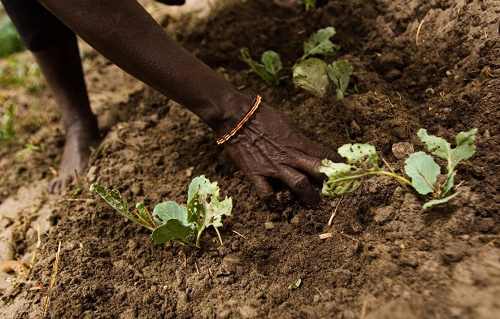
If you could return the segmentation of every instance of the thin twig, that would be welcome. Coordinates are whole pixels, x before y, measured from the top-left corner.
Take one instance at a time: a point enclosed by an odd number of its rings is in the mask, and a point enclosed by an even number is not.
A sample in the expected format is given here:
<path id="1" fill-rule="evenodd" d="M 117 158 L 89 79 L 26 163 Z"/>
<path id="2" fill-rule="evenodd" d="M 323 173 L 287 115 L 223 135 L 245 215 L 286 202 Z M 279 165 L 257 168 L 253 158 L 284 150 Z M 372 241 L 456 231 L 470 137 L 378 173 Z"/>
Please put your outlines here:
<path id="1" fill-rule="evenodd" d="M 224 245 L 219 231 L 218 231 L 217 227 L 214 227 L 215 230 L 217 234 L 220 241 L 221 246 L 222 246 Z"/>
<path id="2" fill-rule="evenodd" d="M 68 199 L 62 199 L 57 202 L 60 203 L 67 201 L 72 202 L 90 202 L 94 200 L 95 199 L 78 199 L 70 198 Z"/>
<path id="3" fill-rule="evenodd" d="M 366 315 L 366 306 L 367 304 L 366 299 L 363 303 L 360 315 L 360 319 L 364 319 Z"/>
<path id="4" fill-rule="evenodd" d="M 343 199 L 343 196 L 342 196 L 337 203 L 335 207 L 334 211 L 331 216 L 328 222 L 328 226 L 331 227 L 332 225 L 333 219 L 336 217 L 339 206 Z"/>
<path id="5" fill-rule="evenodd" d="M 416 38 L 416 45 L 418 46 L 419 35 L 421 30 L 421 28 L 425 20 L 423 18 L 419 25 L 417 29 Z"/>
<path id="6" fill-rule="evenodd" d="M 45 317 L 49 306 L 50 300 L 50 292 L 56 280 L 57 272 L 58 274 L 60 256 L 61 246 L 61 242 L 59 242 L 58 248 L 53 266 L 52 273 L 48 289 L 47 290 L 47 295 L 44 306 L 43 317 Z"/>
<path id="7" fill-rule="evenodd" d="M 234 230 L 232 230 L 234 233 L 241 237 L 245 239 L 247 239 L 245 236 L 238 232 Z"/>
<path id="8" fill-rule="evenodd" d="M 195 260 L 195 267 L 198 274 L 200 274 L 200 272 L 197 264 Z"/>

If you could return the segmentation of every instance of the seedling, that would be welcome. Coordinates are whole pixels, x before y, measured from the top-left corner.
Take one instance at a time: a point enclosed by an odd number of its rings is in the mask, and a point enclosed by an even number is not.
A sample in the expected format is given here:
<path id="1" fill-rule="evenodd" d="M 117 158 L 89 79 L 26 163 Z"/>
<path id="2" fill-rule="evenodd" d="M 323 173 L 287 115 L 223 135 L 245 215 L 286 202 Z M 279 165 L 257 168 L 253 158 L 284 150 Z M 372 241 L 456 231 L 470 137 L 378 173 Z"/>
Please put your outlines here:
<path id="1" fill-rule="evenodd" d="M 352 74 L 353 68 L 349 65 L 347 60 L 339 60 L 327 66 L 326 71 L 330 79 L 332 80 L 336 87 L 336 95 L 338 100 L 343 100 L 345 92 L 349 83 L 350 75 Z"/>
<path id="2" fill-rule="evenodd" d="M 14 105 L 13 103 L 9 103 L 7 109 L 7 113 L 3 116 L 1 124 L 2 124 L 0 131 L 0 140 L 7 142 L 11 140 L 14 136 L 14 116 L 15 118 L 14 111 Z"/>
<path id="3" fill-rule="evenodd" d="M 166 243 L 171 240 L 178 243 L 193 246 L 200 247 L 200 241 L 201 235 L 206 228 L 210 226 L 214 226 L 222 245 L 222 240 L 217 228 L 223 226 L 222 221 L 222 216 L 231 216 L 232 204 L 232 199 L 226 197 L 221 203 L 218 199 L 219 195 L 219 188 L 216 182 L 212 183 L 202 175 L 193 179 L 189 187 L 187 205 L 186 207 L 182 207 L 174 201 L 168 201 L 155 205 L 152 215 L 143 203 L 136 203 L 136 210 L 130 210 L 127 202 L 117 190 L 106 189 L 99 184 L 92 184 L 89 191 L 96 191 L 107 202 L 121 214 L 127 218 L 147 228 L 152 231 L 152 239 L 158 244 Z"/>
<path id="4" fill-rule="evenodd" d="M 324 61 L 316 58 L 311 58 L 300 62 L 294 65 L 293 70 L 293 79 L 294 85 L 310 92 L 316 96 L 321 99 L 325 96 L 329 82 L 326 72 L 325 72 L 327 65 Z"/>
<path id="5" fill-rule="evenodd" d="M 241 48 L 240 51 L 240 60 L 244 62 L 250 66 L 254 72 L 260 76 L 269 86 L 274 86 L 278 85 L 280 81 L 287 77 L 279 77 L 279 73 L 282 68 L 282 63 L 279 54 L 273 51 L 269 50 L 263 53 L 261 58 L 262 64 L 255 61 L 251 58 L 248 48 Z"/>
<path id="6" fill-rule="evenodd" d="M 329 179 L 323 183 L 323 194 L 333 197 L 347 194 L 356 190 L 368 179 L 377 175 L 386 175 L 396 178 L 402 183 L 414 188 L 419 194 L 427 196 L 430 200 L 423 205 L 424 209 L 447 202 L 456 196 L 458 192 L 451 193 L 454 185 L 454 180 L 456 173 L 455 168 L 461 160 L 468 159 L 474 155 L 476 148 L 474 141 L 478 129 L 474 128 L 468 132 L 461 132 L 456 137 L 456 147 L 452 148 L 450 144 L 443 139 L 432 135 L 428 135 L 426 129 L 419 129 L 417 135 L 426 146 L 429 153 L 447 161 L 446 173 L 440 176 L 441 168 L 430 155 L 423 152 L 412 153 L 405 162 L 405 172 L 410 177 L 411 181 L 398 174 L 381 169 L 378 165 L 379 158 L 374 146 L 367 144 L 346 144 L 338 149 L 338 153 L 347 160 L 348 164 L 342 163 L 334 163 L 325 158 L 318 170 L 326 174 Z"/>
<path id="7" fill-rule="evenodd" d="M 334 36 L 337 33 L 333 27 L 327 27 L 319 30 L 315 33 L 311 35 L 308 41 L 304 43 L 304 54 L 301 58 L 302 61 L 311 56 L 320 55 L 326 57 L 335 55 L 339 49 L 339 47 L 331 42 L 330 38 Z"/>
<path id="8" fill-rule="evenodd" d="M 340 60 L 328 65 L 322 60 L 315 58 L 309 58 L 311 59 L 303 60 L 293 66 L 293 81 L 295 86 L 300 87 L 310 92 L 321 99 L 325 96 L 329 83 L 328 76 L 336 86 L 336 94 L 338 101 L 343 100 L 345 91 L 346 91 L 353 68 L 349 65 L 347 60 Z"/>
<path id="9" fill-rule="evenodd" d="M 305 6 L 305 10 L 307 11 L 311 10 L 315 10 L 316 8 L 316 0 L 302 0 L 299 2 Z"/>

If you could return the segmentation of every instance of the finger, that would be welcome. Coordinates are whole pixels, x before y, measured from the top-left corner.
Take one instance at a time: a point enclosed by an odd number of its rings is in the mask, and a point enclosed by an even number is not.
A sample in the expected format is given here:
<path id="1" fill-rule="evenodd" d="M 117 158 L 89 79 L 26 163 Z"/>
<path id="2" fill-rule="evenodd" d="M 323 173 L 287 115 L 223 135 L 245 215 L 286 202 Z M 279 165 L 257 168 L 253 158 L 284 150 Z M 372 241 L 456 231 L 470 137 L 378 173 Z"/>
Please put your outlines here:
<path id="1" fill-rule="evenodd" d="M 273 190 L 269 183 L 268 182 L 265 177 L 262 176 L 249 174 L 248 178 L 257 192 L 259 197 L 264 201 L 270 201 L 273 196 Z"/>
<path id="2" fill-rule="evenodd" d="M 283 165 L 280 171 L 277 176 L 280 179 L 294 191 L 306 204 L 311 205 L 317 204 L 320 200 L 320 194 L 313 186 L 305 175 L 300 173 L 294 169 Z"/>
<path id="3" fill-rule="evenodd" d="M 322 181 L 326 179 L 324 174 L 319 172 L 318 168 L 321 164 L 322 159 L 317 158 L 301 153 L 297 153 L 296 156 L 295 166 L 294 167 L 320 181 Z"/>
<path id="4" fill-rule="evenodd" d="M 309 153 L 308 151 L 308 154 L 314 157 L 316 157 L 320 159 L 324 159 L 325 158 L 331 160 L 332 162 L 341 163 L 345 162 L 345 159 L 344 159 L 336 152 L 328 148 L 322 147 L 313 147 Z"/>

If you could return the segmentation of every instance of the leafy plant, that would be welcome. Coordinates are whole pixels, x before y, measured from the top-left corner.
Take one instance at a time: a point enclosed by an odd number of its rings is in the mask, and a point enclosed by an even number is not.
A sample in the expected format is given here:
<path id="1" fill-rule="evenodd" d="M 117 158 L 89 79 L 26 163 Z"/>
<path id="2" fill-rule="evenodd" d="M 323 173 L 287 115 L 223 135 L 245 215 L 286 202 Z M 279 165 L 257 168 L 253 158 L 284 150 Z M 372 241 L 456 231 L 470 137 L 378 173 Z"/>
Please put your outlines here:
<path id="1" fill-rule="evenodd" d="M 349 83 L 350 75 L 352 74 L 353 68 L 349 65 L 347 60 L 339 60 L 327 66 L 326 71 L 329 77 L 334 83 L 336 86 L 336 95 L 338 100 L 343 100 L 345 92 Z"/>
<path id="2" fill-rule="evenodd" d="M 334 36 L 337 33 L 333 27 L 327 27 L 319 30 L 315 33 L 311 35 L 308 41 L 304 43 L 303 50 L 304 48 L 304 54 L 301 58 L 302 61 L 311 56 L 317 55 L 321 55 L 326 57 L 335 55 L 338 51 L 339 47 L 331 42 L 330 38 Z"/>
<path id="3" fill-rule="evenodd" d="M 322 99 L 326 93 L 329 82 L 325 71 L 327 64 L 323 61 L 319 59 L 315 58 L 311 58 L 300 62 L 294 65 L 293 70 L 293 82 L 295 86 L 302 88 L 312 93 L 318 97 L 318 98 Z"/>
<path id="4" fill-rule="evenodd" d="M 347 159 L 347 163 L 333 163 L 325 158 L 318 170 L 327 175 L 328 179 L 323 186 L 323 194 L 333 197 L 350 193 L 357 189 L 368 179 L 377 175 L 385 175 L 393 177 L 416 190 L 419 194 L 428 196 L 431 200 L 423 205 L 424 209 L 447 202 L 456 196 L 458 192 L 450 194 L 454 185 L 454 180 L 456 173 L 455 168 L 461 160 L 468 159 L 474 155 L 476 148 L 474 141 L 478 129 L 474 128 L 468 132 L 461 132 L 456 137 L 456 147 L 452 148 L 450 144 L 443 139 L 432 135 L 428 135 L 426 129 L 419 129 L 417 135 L 427 147 L 427 151 L 440 158 L 446 160 L 446 174 L 441 175 L 441 168 L 430 155 L 423 152 L 412 153 L 405 162 L 405 172 L 411 178 L 411 182 L 401 175 L 381 169 L 378 165 L 379 158 L 374 146 L 367 144 L 346 144 L 338 149 L 338 154 Z"/>
<path id="5" fill-rule="evenodd" d="M 282 63 L 279 54 L 273 51 L 269 50 L 263 53 L 261 58 L 262 64 L 255 61 L 251 58 L 248 48 L 241 48 L 240 51 L 240 60 L 244 62 L 250 66 L 254 72 L 260 76 L 268 85 L 273 86 L 278 85 L 280 81 L 287 77 L 279 77 L 279 73 L 282 68 Z"/>
<path id="6" fill-rule="evenodd" d="M 12 53 L 20 51 L 24 49 L 24 47 L 17 31 L 8 17 L 4 17 L 0 22 L 0 57 L 6 56 Z"/>
<path id="7" fill-rule="evenodd" d="M 347 60 L 336 61 L 329 65 L 326 64 L 323 60 L 315 58 L 309 58 L 294 65 L 293 70 L 293 81 L 295 86 L 300 87 L 310 92 L 321 99 L 325 96 L 329 84 L 328 77 L 331 79 L 336 86 L 337 97 L 338 101 L 343 99 L 352 71 L 352 67 L 349 65 Z"/>
<path id="8" fill-rule="evenodd" d="M 222 245 L 222 240 L 217 228 L 223 226 L 222 221 L 222 216 L 231 216 L 232 204 L 232 199 L 227 197 L 223 201 L 219 201 L 219 188 L 216 182 L 212 183 L 202 175 L 193 179 L 189 187 L 187 206 L 183 207 L 174 201 L 169 201 L 157 204 L 154 209 L 152 215 L 143 203 L 136 203 L 136 210 L 131 211 L 127 202 L 117 190 L 106 189 L 99 184 L 92 184 L 89 191 L 95 191 L 109 204 L 125 217 L 147 228 L 152 231 L 152 239 L 158 244 L 166 243 L 171 240 L 183 244 L 200 247 L 200 241 L 201 235 L 206 227 L 214 226 Z"/>
<path id="9" fill-rule="evenodd" d="M 13 129 L 15 115 L 14 114 L 14 105 L 13 103 L 9 103 L 7 108 L 7 112 L 3 117 L 1 122 L 2 126 L 0 130 L 0 140 L 7 142 L 11 140 L 14 136 L 15 135 L 14 128 Z"/>
<path id="10" fill-rule="evenodd" d="M 302 0 L 299 2 L 305 6 L 305 10 L 307 11 L 316 9 L 316 0 Z"/>

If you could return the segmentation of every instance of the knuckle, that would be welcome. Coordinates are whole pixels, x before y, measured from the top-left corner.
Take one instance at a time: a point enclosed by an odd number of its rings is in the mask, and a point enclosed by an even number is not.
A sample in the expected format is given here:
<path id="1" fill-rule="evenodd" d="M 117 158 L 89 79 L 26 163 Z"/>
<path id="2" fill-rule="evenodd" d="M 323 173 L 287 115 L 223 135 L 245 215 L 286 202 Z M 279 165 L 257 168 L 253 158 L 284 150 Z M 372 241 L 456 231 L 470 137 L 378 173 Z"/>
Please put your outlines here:
<path id="1" fill-rule="evenodd" d="M 292 183 L 293 188 L 297 191 L 300 192 L 304 191 L 309 189 L 311 185 L 307 177 L 303 176 L 299 176 L 301 177 L 295 177 Z"/>

